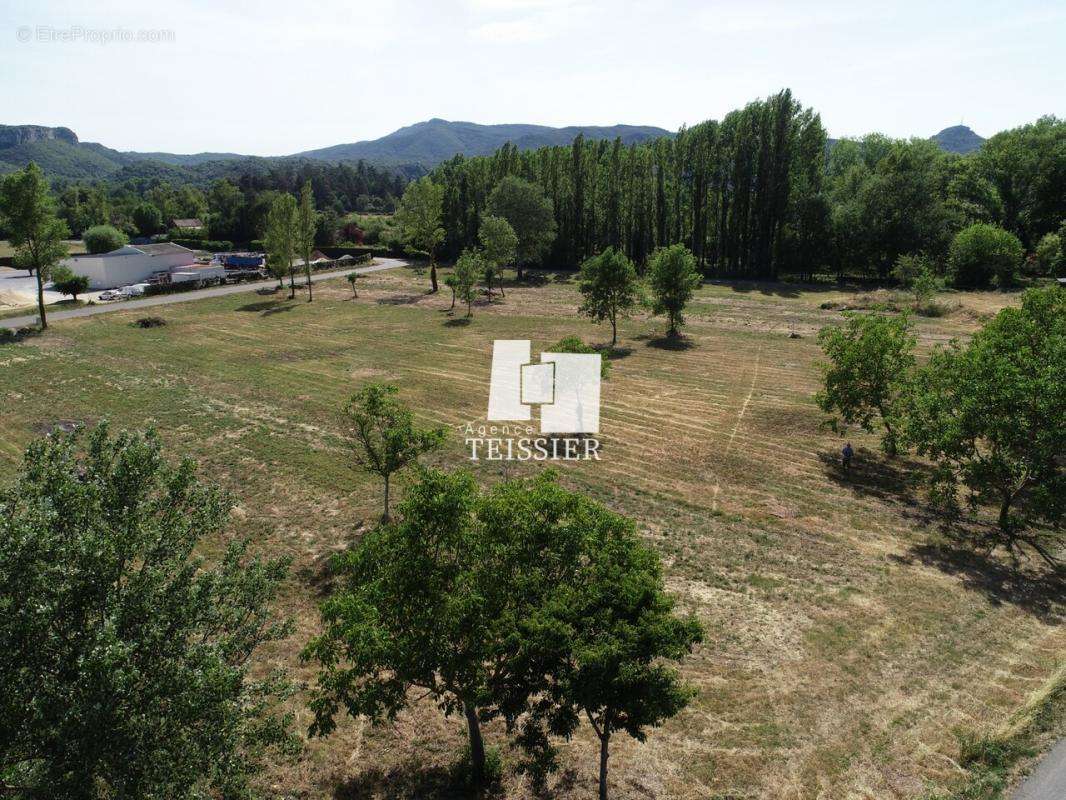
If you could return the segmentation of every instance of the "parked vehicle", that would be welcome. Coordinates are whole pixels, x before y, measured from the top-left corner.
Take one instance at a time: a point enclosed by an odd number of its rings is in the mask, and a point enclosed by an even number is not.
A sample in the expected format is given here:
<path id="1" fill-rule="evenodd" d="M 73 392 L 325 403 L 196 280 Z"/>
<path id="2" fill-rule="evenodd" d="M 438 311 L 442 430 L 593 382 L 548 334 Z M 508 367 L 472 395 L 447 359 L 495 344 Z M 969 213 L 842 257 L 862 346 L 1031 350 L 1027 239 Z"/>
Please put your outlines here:
<path id="1" fill-rule="evenodd" d="M 139 283 L 121 287 L 118 291 L 126 297 L 135 297 L 144 295 L 145 289 L 150 285 L 146 283 Z"/>
<path id="2" fill-rule="evenodd" d="M 117 290 L 105 290 L 99 294 L 98 299 L 101 301 L 113 301 L 125 299 L 126 295 Z"/>

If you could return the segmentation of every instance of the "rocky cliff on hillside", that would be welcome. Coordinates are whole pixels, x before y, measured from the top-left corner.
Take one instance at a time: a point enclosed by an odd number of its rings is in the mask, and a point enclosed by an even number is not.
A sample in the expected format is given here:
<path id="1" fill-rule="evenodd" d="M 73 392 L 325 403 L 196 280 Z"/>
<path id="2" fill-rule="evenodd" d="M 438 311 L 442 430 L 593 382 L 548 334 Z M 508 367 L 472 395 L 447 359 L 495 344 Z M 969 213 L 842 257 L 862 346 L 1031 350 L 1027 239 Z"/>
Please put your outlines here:
<path id="1" fill-rule="evenodd" d="M 49 127 L 34 125 L 0 125 L 0 149 L 5 149 L 31 143 L 49 141 L 61 141 L 74 145 L 78 145 L 78 139 L 75 133 L 67 127 Z"/>

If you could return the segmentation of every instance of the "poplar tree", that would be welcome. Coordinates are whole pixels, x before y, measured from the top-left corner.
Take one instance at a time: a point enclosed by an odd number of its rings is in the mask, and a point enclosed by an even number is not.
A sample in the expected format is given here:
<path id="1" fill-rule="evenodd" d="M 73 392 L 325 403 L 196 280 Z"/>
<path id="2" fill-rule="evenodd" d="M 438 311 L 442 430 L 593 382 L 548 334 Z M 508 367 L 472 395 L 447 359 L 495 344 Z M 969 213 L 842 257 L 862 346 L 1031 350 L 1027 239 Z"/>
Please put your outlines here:
<path id="1" fill-rule="evenodd" d="M 299 206 L 296 221 L 296 238 L 299 251 L 303 258 L 306 276 L 306 285 L 308 293 L 308 302 L 312 301 L 311 261 L 316 230 L 316 217 L 311 180 L 304 182 L 301 192 Z"/>
<path id="2" fill-rule="evenodd" d="M 275 196 L 267 217 L 265 240 L 268 264 L 272 274 L 278 277 L 280 289 L 283 276 L 288 273 L 290 281 L 290 299 L 295 298 L 294 260 L 297 243 L 297 207 L 295 199 L 286 193 Z"/>

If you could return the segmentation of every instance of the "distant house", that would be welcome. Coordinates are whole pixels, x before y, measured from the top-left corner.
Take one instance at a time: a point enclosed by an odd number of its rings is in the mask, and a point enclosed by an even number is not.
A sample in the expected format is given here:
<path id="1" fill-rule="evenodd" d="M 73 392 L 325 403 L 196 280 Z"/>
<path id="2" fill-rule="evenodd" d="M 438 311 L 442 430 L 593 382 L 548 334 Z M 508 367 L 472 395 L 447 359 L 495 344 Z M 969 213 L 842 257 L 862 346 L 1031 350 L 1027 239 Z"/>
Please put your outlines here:
<path id="1" fill-rule="evenodd" d="M 205 227 L 204 223 L 198 218 L 189 218 L 187 219 L 176 219 L 172 220 L 172 228 L 186 233 L 201 232 Z"/>
<path id="2" fill-rule="evenodd" d="M 197 263 L 194 251 L 173 243 L 128 245 L 105 254 L 73 256 L 61 262 L 76 274 L 88 277 L 91 290 L 117 287 L 146 281 L 154 273 L 169 272 L 176 268 L 188 267 Z"/>

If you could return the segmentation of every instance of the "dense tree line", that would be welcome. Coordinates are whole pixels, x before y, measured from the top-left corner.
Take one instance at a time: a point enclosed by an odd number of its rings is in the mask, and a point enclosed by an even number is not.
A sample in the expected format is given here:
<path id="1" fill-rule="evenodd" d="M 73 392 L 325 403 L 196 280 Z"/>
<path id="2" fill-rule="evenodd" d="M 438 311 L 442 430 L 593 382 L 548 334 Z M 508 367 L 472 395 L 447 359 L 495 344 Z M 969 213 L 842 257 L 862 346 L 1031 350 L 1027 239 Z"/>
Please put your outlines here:
<path id="1" fill-rule="evenodd" d="M 453 258 L 476 243 L 481 217 L 490 209 L 493 190 L 513 175 L 537 185 L 551 205 L 557 234 L 543 258 L 544 264 L 572 266 L 612 246 L 643 268 L 655 248 L 684 243 L 695 255 L 699 269 L 706 275 L 769 278 L 834 273 L 887 278 L 900 256 L 924 254 L 944 270 L 953 236 L 974 223 L 992 223 L 1017 236 L 1028 252 L 1057 229 L 1066 213 L 1066 123 L 1051 117 L 992 137 L 979 152 L 966 156 L 943 152 L 932 140 L 893 140 L 877 134 L 829 143 L 818 115 L 784 91 L 724 116 L 680 131 L 678 135 L 630 145 L 576 138 L 572 144 L 522 152 L 508 144 L 489 157 L 452 159 L 437 167 L 431 178 L 444 189 L 442 256 Z"/>
<path id="2" fill-rule="evenodd" d="M 333 164 L 304 161 L 284 161 L 261 163 L 255 161 L 246 165 L 236 164 L 217 177 L 189 179 L 181 175 L 139 176 L 121 180 L 82 182 L 56 181 L 52 188 L 56 196 L 58 213 L 75 237 L 94 226 L 108 223 L 132 237 L 165 233 L 174 218 L 199 218 L 208 224 L 204 234 L 213 239 L 246 242 L 263 237 L 266 217 L 277 193 L 297 195 L 305 183 L 310 181 L 316 207 L 324 212 L 319 244 L 331 244 L 343 215 L 353 212 L 391 212 L 404 189 L 405 177 L 391 170 L 375 167 L 364 162 Z"/>

